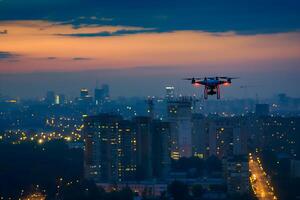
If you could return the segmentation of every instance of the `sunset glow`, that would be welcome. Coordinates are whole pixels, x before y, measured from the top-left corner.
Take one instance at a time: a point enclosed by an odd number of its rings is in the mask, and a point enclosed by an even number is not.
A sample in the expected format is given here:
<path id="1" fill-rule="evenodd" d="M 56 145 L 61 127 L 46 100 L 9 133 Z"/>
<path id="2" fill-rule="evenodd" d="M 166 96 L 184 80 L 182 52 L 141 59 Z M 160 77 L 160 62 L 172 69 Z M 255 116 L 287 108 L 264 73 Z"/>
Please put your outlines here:
<path id="1" fill-rule="evenodd" d="M 178 31 L 163 33 L 157 33 L 153 32 L 128 35 L 102 37 L 100 36 L 93 37 L 71 36 L 73 34 L 108 32 L 111 33 L 120 30 L 144 30 L 140 27 L 104 26 L 90 26 L 75 28 L 70 25 L 65 25 L 44 21 L 5 21 L 0 23 L 0 30 L 7 30 L 8 34 L 0 34 L 0 52 L 9 52 L 12 56 L 5 59 L 0 59 L 0 67 L 1 73 L 14 72 L 49 71 L 64 71 L 113 68 L 120 68 L 144 66 L 177 66 L 181 67 L 190 66 L 197 68 L 198 65 L 206 65 L 213 66 L 217 69 L 222 67 L 222 65 L 239 64 L 242 68 L 244 63 L 248 62 L 281 61 L 294 60 L 300 58 L 300 32 L 248 35 L 239 35 L 233 32 L 220 33 L 216 34 L 200 31 Z"/>

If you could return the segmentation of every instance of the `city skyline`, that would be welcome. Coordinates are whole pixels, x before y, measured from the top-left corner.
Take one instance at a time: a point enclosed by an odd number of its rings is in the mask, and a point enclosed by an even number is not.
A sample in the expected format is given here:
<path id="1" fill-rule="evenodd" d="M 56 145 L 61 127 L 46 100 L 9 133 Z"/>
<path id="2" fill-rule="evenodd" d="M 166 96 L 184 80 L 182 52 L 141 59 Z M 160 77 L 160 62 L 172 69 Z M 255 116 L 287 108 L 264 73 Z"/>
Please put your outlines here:
<path id="1" fill-rule="evenodd" d="M 70 0 L 0 0 L 0 200 L 220 200 L 300 200 L 300 95 L 299 85 L 300 63 L 300 0 Z"/>
<path id="2" fill-rule="evenodd" d="M 229 4 L 225 1 L 209 2 L 188 0 L 184 2 L 180 1 L 148 2 L 131 1 L 126 3 L 121 1 L 105 2 L 89 1 L 82 4 L 79 0 L 73 1 L 42 1 L 28 0 L 25 4 L 17 0 L 1 0 L 0 5 L 0 75 L 1 93 L 16 96 L 24 96 L 23 91 L 28 89 L 27 94 L 33 96 L 42 96 L 41 87 L 55 90 L 58 86 L 51 80 L 67 83 L 64 89 L 68 94 L 73 89 L 69 86 L 80 82 L 83 87 L 94 87 L 96 81 L 107 82 L 113 87 L 113 96 L 125 96 L 122 89 L 117 88 L 118 83 L 131 88 L 127 96 L 133 96 L 144 93 L 144 87 L 148 86 L 147 91 L 153 95 L 159 95 L 157 84 L 150 88 L 152 81 L 164 85 L 172 84 L 179 88 L 186 89 L 178 80 L 185 76 L 241 76 L 241 85 L 259 85 L 256 89 L 259 96 L 270 96 L 282 92 L 299 98 L 300 94 L 297 88 L 297 74 L 299 74 L 300 52 L 299 14 L 295 8 L 299 7 L 299 2 L 292 0 L 284 2 L 278 1 L 233 1 Z M 242 94 L 233 89 L 229 94 L 234 97 Z M 139 86 L 140 81 L 144 81 L 143 87 Z M 252 97 L 256 94 L 252 90 Z M 47 84 L 44 80 L 50 80 Z M 31 85 L 31 89 L 25 85 Z"/>

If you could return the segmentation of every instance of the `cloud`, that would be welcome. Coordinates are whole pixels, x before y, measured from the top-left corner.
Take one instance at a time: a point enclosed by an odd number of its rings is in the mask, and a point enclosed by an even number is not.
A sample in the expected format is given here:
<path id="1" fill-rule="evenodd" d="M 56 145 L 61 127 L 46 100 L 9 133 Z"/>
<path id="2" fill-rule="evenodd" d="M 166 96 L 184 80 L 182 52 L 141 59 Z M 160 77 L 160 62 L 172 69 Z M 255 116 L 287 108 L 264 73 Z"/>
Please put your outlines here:
<path id="1" fill-rule="evenodd" d="M 0 36 L 2 34 L 3 35 L 8 34 L 8 31 L 6 30 L 1 31 L 0 29 Z"/>
<path id="2" fill-rule="evenodd" d="M 54 60 L 58 58 L 56 57 L 50 57 L 52 56 L 46 58 L 49 60 Z"/>
<path id="3" fill-rule="evenodd" d="M 72 60 L 77 61 L 91 60 L 92 60 L 92 58 L 84 57 L 76 57 L 72 58 Z"/>
<path id="4" fill-rule="evenodd" d="M 0 51 L 0 61 L 3 60 L 11 60 L 9 61 L 15 60 L 13 61 L 17 60 L 15 58 L 19 56 L 19 55 L 8 52 L 6 52 Z"/>
<path id="5" fill-rule="evenodd" d="M 57 34 L 55 35 L 64 36 L 83 37 L 103 37 L 116 36 L 120 36 L 133 34 L 150 33 L 157 33 L 162 32 L 155 29 L 150 29 L 134 30 L 120 29 L 122 30 L 112 31 L 114 32 L 104 31 L 93 33 L 80 33 L 62 34 Z"/>
<path id="6" fill-rule="evenodd" d="M 296 0 L 288 0 L 284 1 L 280 0 L 253 0 L 249 1 L 233 0 L 213 0 L 209 1 L 189 0 L 139 1 L 141 0 L 113 0 L 109 1 L 99 0 L 86 0 L 83 4 L 81 0 L 46 0 L 42 1 L 32 0 L 10 0 L 1 2 L 0 11 L 0 20 L 45 20 L 69 23 L 76 27 L 85 24 L 132 26 L 151 28 L 155 28 L 162 31 L 199 30 L 209 32 L 224 32 L 233 31 L 239 33 L 251 34 L 295 31 L 300 29 L 300 13 L 299 11 L 300 1 Z"/>

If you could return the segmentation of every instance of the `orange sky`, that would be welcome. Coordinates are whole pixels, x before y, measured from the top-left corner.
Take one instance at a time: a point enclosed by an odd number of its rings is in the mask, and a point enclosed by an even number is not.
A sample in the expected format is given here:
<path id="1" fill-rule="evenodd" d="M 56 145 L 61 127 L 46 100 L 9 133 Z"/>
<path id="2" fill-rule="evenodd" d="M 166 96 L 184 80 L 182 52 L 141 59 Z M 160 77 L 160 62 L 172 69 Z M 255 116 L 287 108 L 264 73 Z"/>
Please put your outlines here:
<path id="1" fill-rule="evenodd" d="M 0 52 L 9 52 L 17 55 L 17 57 L 6 59 L 0 59 L 0 73 L 15 72 L 50 71 L 66 71 L 105 68 L 120 68 L 140 66 L 178 66 L 182 67 L 187 66 L 192 66 L 196 67 L 200 65 L 215 66 L 220 68 L 224 65 L 237 64 L 243 67 L 243 63 L 273 61 L 283 61 L 296 59 L 300 59 L 300 32 L 294 32 L 274 34 L 246 35 L 239 35 L 232 32 L 214 34 L 205 32 L 189 31 L 180 31 L 168 33 L 146 33 L 106 37 L 83 37 L 61 36 L 56 34 L 89 33 L 95 33 L 103 31 L 109 32 L 126 29 L 127 30 L 144 30 L 140 27 L 124 27 L 120 26 L 86 27 L 75 29 L 68 25 L 61 25 L 45 21 L 8 21 L 6 22 L 0 22 L 0 31 L 4 30 L 8 30 L 8 34 L 0 34 Z M 55 57 L 55 59 L 48 59 L 48 57 Z M 75 60 L 72 58 L 85 58 Z"/>

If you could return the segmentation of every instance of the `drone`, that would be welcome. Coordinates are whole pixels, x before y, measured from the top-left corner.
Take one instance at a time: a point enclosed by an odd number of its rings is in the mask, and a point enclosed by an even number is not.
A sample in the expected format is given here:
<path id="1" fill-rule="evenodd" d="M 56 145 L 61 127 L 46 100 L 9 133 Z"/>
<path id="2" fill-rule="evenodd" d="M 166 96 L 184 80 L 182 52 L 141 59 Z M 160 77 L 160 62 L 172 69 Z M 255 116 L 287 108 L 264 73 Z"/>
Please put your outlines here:
<path id="1" fill-rule="evenodd" d="M 236 77 L 212 77 L 196 78 L 192 77 L 194 78 L 186 78 L 182 80 L 190 80 L 192 85 L 193 85 L 196 87 L 198 87 L 202 85 L 204 86 L 204 99 L 208 99 L 208 95 L 213 95 L 217 94 L 217 99 L 220 99 L 221 95 L 220 94 L 220 85 L 226 86 L 230 86 L 232 82 L 233 79 L 239 79 Z"/>

